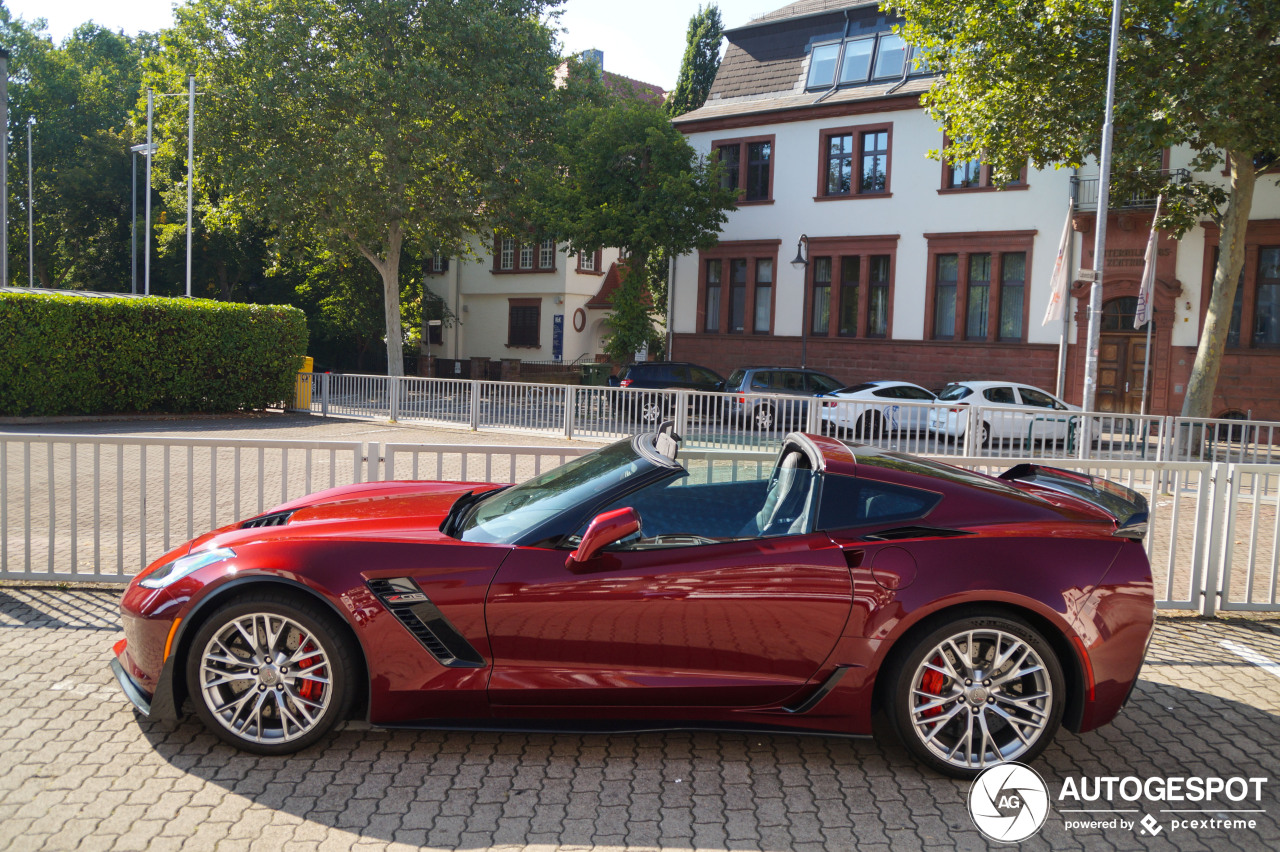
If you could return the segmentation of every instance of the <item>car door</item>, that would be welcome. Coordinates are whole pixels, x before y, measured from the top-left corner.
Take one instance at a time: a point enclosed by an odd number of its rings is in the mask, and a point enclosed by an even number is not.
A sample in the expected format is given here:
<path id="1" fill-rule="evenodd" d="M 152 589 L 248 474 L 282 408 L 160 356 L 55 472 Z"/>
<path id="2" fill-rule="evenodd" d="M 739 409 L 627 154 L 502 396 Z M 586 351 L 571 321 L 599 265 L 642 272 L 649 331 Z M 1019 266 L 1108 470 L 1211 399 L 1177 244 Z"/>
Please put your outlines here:
<path id="1" fill-rule="evenodd" d="M 586 563 L 567 563 L 569 549 L 517 548 L 502 564 L 491 587 L 485 611 L 494 663 L 488 691 L 495 712 L 517 715 L 531 705 L 626 707 L 742 707 L 780 704 L 803 687 L 819 669 L 842 634 L 852 603 L 850 572 L 841 550 L 825 534 L 809 532 L 761 537 L 751 528 L 767 490 L 754 482 L 689 484 L 666 482 L 597 509 L 633 506 L 643 519 L 639 541 L 613 547 Z"/>
<path id="2" fill-rule="evenodd" d="M 1031 417 L 1019 411 L 1020 405 L 1012 386 L 991 386 L 982 390 L 982 405 L 991 410 L 984 415 L 984 420 L 988 423 L 991 437 L 1004 440 L 1018 439 L 1026 436 L 1026 431 Z"/>
<path id="3" fill-rule="evenodd" d="M 1035 416 L 1036 422 L 1033 432 L 1035 439 L 1057 441 L 1067 439 L 1069 418 L 1064 405 L 1048 394 L 1030 387 L 1018 386 L 1017 390 L 1024 405 L 1037 409 Z"/>

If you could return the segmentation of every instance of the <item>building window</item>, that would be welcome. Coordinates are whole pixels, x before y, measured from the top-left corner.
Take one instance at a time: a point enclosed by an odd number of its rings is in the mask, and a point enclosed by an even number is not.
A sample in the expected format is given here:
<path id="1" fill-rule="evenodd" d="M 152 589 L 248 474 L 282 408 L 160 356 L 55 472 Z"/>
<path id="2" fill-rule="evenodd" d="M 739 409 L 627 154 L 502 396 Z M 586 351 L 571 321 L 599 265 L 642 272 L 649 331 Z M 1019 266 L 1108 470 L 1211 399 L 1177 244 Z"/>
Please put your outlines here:
<path id="1" fill-rule="evenodd" d="M 757 260 L 756 267 L 754 301 L 754 315 L 753 332 L 768 334 L 771 329 L 773 272 L 773 263 L 772 259 L 765 258 Z"/>
<path id="2" fill-rule="evenodd" d="M 999 316 L 998 341 L 1019 341 L 1023 339 L 1024 329 L 1026 274 L 1026 253 L 1022 252 L 1002 253 L 1000 264 L 1001 281 L 999 295 Z"/>
<path id="3" fill-rule="evenodd" d="M 709 333 L 750 334 L 769 334 L 772 329 L 774 282 L 780 240 L 727 242 L 700 253 L 699 305 L 703 315 L 698 322 L 702 330 Z"/>
<path id="4" fill-rule="evenodd" d="M 747 261 L 743 259 L 734 259 L 730 261 L 730 278 L 729 333 L 739 334 L 745 332 L 746 303 L 747 293 Z"/>
<path id="5" fill-rule="evenodd" d="M 1026 316 L 1025 293 L 1029 254 L 1034 238 L 1034 231 L 938 235 L 925 234 L 930 243 L 929 313 L 932 339 L 983 342 L 1022 342 L 1025 338 Z"/>
<path id="6" fill-rule="evenodd" d="M 811 322 L 810 333 L 816 335 L 827 335 L 829 331 L 832 257 L 814 257 L 813 262 L 813 295 L 811 305 Z"/>
<path id="7" fill-rule="evenodd" d="M 721 171 L 721 187 L 739 191 L 739 203 L 772 202 L 772 160 L 774 152 L 774 136 L 736 140 L 724 140 L 713 142 L 712 148 L 719 160 Z"/>
<path id="8" fill-rule="evenodd" d="M 954 254 L 937 255 L 935 260 L 936 268 L 935 288 L 934 335 L 935 339 L 952 339 L 955 333 L 956 301 L 958 282 L 958 255 Z"/>
<path id="9" fill-rule="evenodd" d="M 848 86 L 864 85 L 869 82 L 901 78 L 912 50 L 901 36 L 891 31 L 889 21 L 880 15 L 875 21 L 851 19 L 844 39 L 815 45 L 811 49 L 806 88 L 812 90 Z M 912 73 L 928 72 L 921 63 L 912 64 Z"/>
<path id="10" fill-rule="evenodd" d="M 1229 349 L 1280 348 L 1280 220 L 1253 220 L 1247 225 L 1245 252 L 1232 309 L 1226 344 Z M 1220 233 L 1216 226 L 1205 225 L 1207 244 L 1204 258 L 1201 315 L 1207 312 L 1219 257 L 1218 241 Z"/>
<path id="11" fill-rule="evenodd" d="M 710 332 L 719 332 L 719 326 L 721 295 L 721 274 L 723 261 L 718 259 L 705 261 L 705 315 L 704 330 Z"/>
<path id="12" fill-rule="evenodd" d="M 952 191 L 957 192 L 983 190 L 1008 189 L 1027 189 L 1027 169 L 1024 167 L 1015 179 L 1003 184 L 996 183 L 993 179 L 992 168 L 978 159 L 951 162 L 946 158 L 945 153 L 950 146 L 950 139 L 944 139 L 944 154 L 942 165 L 942 180 L 941 191 Z"/>
<path id="13" fill-rule="evenodd" d="M 540 314 L 541 299 L 509 299 L 509 322 L 507 347 L 539 348 Z"/>
<path id="14" fill-rule="evenodd" d="M 432 275 L 438 275 L 447 272 L 448 268 L 448 258 L 443 256 L 435 255 L 430 258 L 427 264 L 427 274 Z"/>
<path id="15" fill-rule="evenodd" d="M 871 127 L 834 128 L 821 132 L 820 169 L 818 199 L 843 198 L 866 196 L 889 196 L 891 125 L 878 125 Z"/>
<path id="16" fill-rule="evenodd" d="M 601 250 L 598 249 L 593 252 L 580 252 L 577 256 L 578 262 L 577 271 L 583 273 L 597 273 L 601 271 Z"/>
<path id="17" fill-rule="evenodd" d="M 1280 347 L 1280 247 L 1264 247 L 1259 252 L 1259 261 L 1256 287 L 1257 291 L 1253 341 L 1255 346 Z"/>
<path id="18" fill-rule="evenodd" d="M 881 338 L 889 335 L 893 256 L 898 238 L 894 236 L 869 236 L 865 237 L 810 238 L 810 296 L 806 311 L 808 333 L 818 336 Z"/>
<path id="19" fill-rule="evenodd" d="M 504 237 L 497 239 L 494 252 L 494 272 L 555 272 L 555 257 L 556 251 L 554 239 L 547 239 L 534 243 L 522 243 L 514 238 Z"/>

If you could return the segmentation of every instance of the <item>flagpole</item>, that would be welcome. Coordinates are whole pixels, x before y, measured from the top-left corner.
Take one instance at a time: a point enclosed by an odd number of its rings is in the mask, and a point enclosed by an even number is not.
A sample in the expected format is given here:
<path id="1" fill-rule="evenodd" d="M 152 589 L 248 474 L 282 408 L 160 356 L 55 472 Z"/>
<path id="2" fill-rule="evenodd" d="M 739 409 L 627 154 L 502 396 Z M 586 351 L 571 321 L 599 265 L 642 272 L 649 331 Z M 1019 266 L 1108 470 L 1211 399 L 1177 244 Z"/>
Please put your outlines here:
<path id="1" fill-rule="evenodd" d="M 1163 198 L 1162 194 L 1157 197 L 1157 203 L 1153 215 L 1151 233 L 1149 237 L 1144 266 L 1143 277 L 1140 285 L 1138 310 L 1146 318 L 1146 346 L 1144 354 L 1144 364 L 1140 413 L 1143 417 L 1147 414 L 1148 396 L 1148 382 L 1152 352 L 1151 347 L 1154 313 L 1154 288 L 1155 268 L 1158 257 L 1158 234 L 1156 222 L 1160 214 Z"/>

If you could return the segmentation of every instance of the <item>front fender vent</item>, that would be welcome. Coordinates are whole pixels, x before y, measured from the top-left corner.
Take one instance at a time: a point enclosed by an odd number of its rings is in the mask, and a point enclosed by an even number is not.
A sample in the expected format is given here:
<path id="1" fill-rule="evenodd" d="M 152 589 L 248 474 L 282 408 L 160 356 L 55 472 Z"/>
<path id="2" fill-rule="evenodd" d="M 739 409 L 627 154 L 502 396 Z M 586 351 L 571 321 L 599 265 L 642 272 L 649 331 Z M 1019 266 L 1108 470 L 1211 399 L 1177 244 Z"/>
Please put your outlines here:
<path id="1" fill-rule="evenodd" d="M 242 529 L 281 526 L 287 524 L 294 511 L 290 510 L 264 515 L 244 521 L 239 527 Z"/>
<path id="2" fill-rule="evenodd" d="M 447 667 L 480 668 L 486 665 L 485 660 L 433 603 L 412 578 L 369 579 L 366 584 L 384 605 L 439 663 Z"/>

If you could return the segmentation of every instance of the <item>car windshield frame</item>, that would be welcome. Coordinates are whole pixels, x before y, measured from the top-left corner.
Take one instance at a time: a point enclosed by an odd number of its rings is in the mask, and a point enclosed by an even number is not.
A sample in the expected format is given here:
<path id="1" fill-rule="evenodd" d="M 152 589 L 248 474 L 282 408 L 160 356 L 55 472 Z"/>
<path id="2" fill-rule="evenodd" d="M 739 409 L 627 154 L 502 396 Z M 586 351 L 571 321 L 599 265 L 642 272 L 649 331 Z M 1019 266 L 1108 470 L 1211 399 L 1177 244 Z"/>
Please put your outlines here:
<path id="1" fill-rule="evenodd" d="M 684 470 L 678 463 L 654 450 L 654 436 L 650 434 L 623 440 L 578 458 L 518 485 L 497 491 L 467 508 L 450 534 L 461 541 L 482 544 L 529 545 L 562 535 L 576 528 L 573 520 L 619 493 L 665 477 L 684 475 Z"/>

